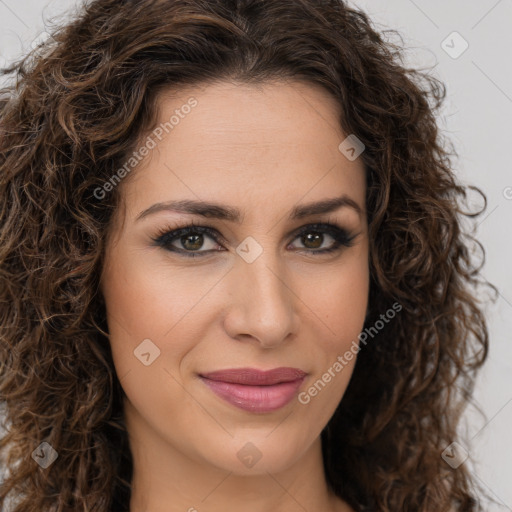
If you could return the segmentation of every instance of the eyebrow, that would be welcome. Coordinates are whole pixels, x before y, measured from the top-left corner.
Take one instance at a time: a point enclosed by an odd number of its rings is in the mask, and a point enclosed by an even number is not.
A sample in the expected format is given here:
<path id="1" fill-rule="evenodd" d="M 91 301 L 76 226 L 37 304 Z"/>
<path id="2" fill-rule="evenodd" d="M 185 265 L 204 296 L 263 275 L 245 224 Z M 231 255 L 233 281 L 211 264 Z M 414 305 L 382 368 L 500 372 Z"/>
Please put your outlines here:
<path id="1" fill-rule="evenodd" d="M 170 211 L 178 213 L 192 214 L 208 218 L 213 218 L 238 223 L 240 223 L 243 216 L 240 210 L 233 207 L 216 203 L 192 200 L 178 200 L 155 204 L 144 210 L 136 218 L 136 222 L 152 214 L 162 211 Z M 292 209 L 289 216 L 289 220 L 301 219 L 312 215 L 330 213 L 342 207 L 348 207 L 356 211 L 361 218 L 364 213 L 358 203 L 346 195 L 342 196 L 296 206 Z"/>

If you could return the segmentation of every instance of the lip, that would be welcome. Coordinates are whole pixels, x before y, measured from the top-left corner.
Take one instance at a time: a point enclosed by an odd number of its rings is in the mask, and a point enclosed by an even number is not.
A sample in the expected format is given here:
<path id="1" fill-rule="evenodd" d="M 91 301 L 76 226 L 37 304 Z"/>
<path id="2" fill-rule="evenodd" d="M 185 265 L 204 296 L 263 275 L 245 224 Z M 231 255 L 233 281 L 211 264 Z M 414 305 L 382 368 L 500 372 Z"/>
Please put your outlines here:
<path id="1" fill-rule="evenodd" d="M 262 413 L 275 411 L 283 407 L 291 401 L 308 373 L 296 368 L 281 367 L 266 371 L 250 368 L 229 369 L 200 374 L 201 379 L 215 394 L 229 403 L 243 410 Z"/>

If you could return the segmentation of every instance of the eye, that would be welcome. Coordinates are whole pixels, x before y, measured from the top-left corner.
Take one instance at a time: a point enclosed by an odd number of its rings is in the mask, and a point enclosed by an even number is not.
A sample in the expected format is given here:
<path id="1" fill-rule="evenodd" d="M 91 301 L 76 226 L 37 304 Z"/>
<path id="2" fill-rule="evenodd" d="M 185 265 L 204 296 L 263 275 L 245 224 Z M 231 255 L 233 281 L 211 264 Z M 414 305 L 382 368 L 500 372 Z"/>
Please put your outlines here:
<path id="1" fill-rule="evenodd" d="M 346 230 L 335 225 L 326 223 L 328 224 L 313 224 L 306 226 L 298 233 L 298 237 L 306 249 L 318 249 L 310 252 L 319 253 L 323 254 L 332 252 L 341 249 L 343 246 L 348 247 L 352 246 L 355 235 L 349 235 Z M 319 248 L 326 242 L 326 235 L 333 240 L 334 243 L 327 244 L 327 247 Z"/>
<path id="2" fill-rule="evenodd" d="M 167 228 L 159 232 L 153 240 L 156 244 L 171 252 L 177 253 L 186 257 L 201 257 L 213 252 L 224 250 L 219 242 L 224 240 L 215 229 L 205 226 L 190 224 L 178 229 L 171 229 Z M 356 235 L 351 235 L 344 229 L 332 224 L 321 223 L 304 226 L 295 236 L 294 240 L 298 238 L 303 247 L 295 248 L 299 252 L 318 254 L 330 253 L 353 245 L 353 240 Z M 205 248 L 205 243 L 209 238 L 212 242 L 209 248 L 207 243 Z"/>
<path id="3" fill-rule="evenodd" d="M 165 229 L 158 234 L 154 241 L 158 245 L 172 252 L 182 253 L 186 256 L 192 257 L 201 256 L 207 253 L 220 249 L 216 249 L 210 245 L 208 250 L 198 250 L 204 248 L 205 241 L 209 238 L 218 244 L 217 242 L 220 237 L 216 234 L 214 229 L 204 226 L 191 224 L 181 228 L 172 230 Z"/>

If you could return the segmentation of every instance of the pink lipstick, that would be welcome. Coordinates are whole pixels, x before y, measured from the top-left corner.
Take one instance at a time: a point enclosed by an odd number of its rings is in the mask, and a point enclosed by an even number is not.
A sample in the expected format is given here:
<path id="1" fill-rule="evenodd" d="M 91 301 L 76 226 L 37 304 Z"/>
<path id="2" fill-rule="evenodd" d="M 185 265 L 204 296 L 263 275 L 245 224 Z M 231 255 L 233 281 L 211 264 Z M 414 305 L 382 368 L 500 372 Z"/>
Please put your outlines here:
<path id="1" fill-rule="evenodd" d="M 266 371 L 249 368 L 230 369 L 200 374 L 202 381 L 217 395 L 229 403 L 246 411 L 263 413 L 275 411 L 289 403 L 295 395 L 307 374 L 298 368 L 281 367 Z"/>

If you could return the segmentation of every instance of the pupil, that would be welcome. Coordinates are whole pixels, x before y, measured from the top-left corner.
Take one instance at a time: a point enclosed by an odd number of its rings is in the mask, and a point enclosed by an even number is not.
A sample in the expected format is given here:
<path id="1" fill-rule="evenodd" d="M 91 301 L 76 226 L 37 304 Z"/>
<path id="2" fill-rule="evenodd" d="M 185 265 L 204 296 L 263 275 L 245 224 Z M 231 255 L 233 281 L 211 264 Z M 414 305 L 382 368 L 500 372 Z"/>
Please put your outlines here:
<path id="1" fill-rule="evenodd" d="M 197 234 L 199 235 L 188 235 L 181 238 L 183 246 L 187 249 L 194 250 L 201 248 L 203 235 L 201 234 Z M 187 241 L 192 239 L 196 240 L 194 241 L 192 245 L 187 243 Z"/>

